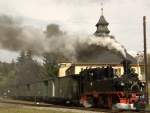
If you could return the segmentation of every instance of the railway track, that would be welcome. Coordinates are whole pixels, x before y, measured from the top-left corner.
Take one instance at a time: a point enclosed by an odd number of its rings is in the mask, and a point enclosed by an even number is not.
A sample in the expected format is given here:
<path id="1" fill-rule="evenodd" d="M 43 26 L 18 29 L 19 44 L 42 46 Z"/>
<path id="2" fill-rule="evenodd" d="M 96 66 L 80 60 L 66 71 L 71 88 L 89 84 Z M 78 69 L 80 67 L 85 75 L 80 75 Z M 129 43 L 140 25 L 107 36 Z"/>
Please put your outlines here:
<path id="1" fill-rule="evenodd" d="M 102 109 L 96 108 L 87 108 L 72 106 L 57 105 L 44 103 L 39 102 L 41 103 L 37 102 L 36 103 L 34 102 L 28 101 L 16 100 L 10 99 L 6 99 L 0 98 L 0 103 L 15 105 L 25 106 L 29 107 L 33 107 L 43 109 L 41 108 L 46 109 L 61 110 L 61 111 L 63 110 L 68 111 L 66 110 L 75 112 L 80 113 L 150 113 L 150 111 L 131 111 L 115 110 Z"/>

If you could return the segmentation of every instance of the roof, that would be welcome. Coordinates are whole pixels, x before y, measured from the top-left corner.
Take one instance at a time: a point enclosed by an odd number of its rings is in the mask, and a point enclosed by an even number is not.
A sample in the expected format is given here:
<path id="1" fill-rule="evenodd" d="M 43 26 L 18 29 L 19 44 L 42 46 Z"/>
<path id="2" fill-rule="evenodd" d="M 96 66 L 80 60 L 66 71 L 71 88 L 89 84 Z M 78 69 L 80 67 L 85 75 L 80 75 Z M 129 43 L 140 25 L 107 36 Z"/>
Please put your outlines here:
<path id="1" fill-rule="evenodd" d="M 99 20 L 97 24 L 96 25 L 97 29 L 95 33 L 96 36 L 101 36 L 108 35 L 110 32 L 108 28 L 106 27 L 110 24 L 104 19 L 106 18 L 102 15 L 101 15 Z"/>
<path id="2" fill-rule="evenodd" d="M 101 47 L 96 48 L 92 47 L 91 47 L 86 50 L 81 50 L 81 49 L 78 51 L 79 53 L 77 57 L 78 62 L 76 63 L 85 63 L 83 62 L 89 63 L 93 63 L 108 64 L 120 64 L 123 59 L 123 58 L 120 53 L 114 52 L 116 51 L 109 50 L 105 48 Z M 127 53 L 126 58 L 127 59 L 129 59 L 132 63 L 133 64 L 137 64 L 137 60 Z"/>
<path id="3" fill-rule="evenodd" d="M 101 63 L 75 63 L 72 65 L 77 66 L 104 66 L 102 65 L 106 66 L 108 65 L 115 66 L 122 66 L 122 64 L 117 64 L 111 63 L 113 64 Z M 133 66 L 138 66 L 137 64 L 130 64 Z M 141 66 L 143 65 L 141 64 L 139 64 L 139 66 Z"/>
<path id="4" fill-rule="evenodd" d="M 97 24 L 96 25 L 96 26 L 103 25 L 109 25 L 109 23 L 108 23 L 103 15 L 101 15 L 99 20 Z"/>

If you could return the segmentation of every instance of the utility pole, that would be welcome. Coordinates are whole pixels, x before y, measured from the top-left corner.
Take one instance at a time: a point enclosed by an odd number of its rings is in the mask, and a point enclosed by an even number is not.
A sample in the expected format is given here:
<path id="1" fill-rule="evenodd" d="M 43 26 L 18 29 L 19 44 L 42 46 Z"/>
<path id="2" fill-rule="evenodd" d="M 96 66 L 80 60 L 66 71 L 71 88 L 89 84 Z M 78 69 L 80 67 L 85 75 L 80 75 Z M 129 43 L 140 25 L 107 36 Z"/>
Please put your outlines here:
<path id="1" fill-rule="evenodd" d="M 147 105 L 149 104 L 149 99 L 148 95 L 149 97 L 148 92 L 148 76 L 147 63 L 147 48 L 146 35 L 146 16 L 143 16 L 143 28 L 144 42 L 144 66 L 145 76 L 146 84 L 145 95 L 146 93 L 145 97 L 146 95 Z"/>

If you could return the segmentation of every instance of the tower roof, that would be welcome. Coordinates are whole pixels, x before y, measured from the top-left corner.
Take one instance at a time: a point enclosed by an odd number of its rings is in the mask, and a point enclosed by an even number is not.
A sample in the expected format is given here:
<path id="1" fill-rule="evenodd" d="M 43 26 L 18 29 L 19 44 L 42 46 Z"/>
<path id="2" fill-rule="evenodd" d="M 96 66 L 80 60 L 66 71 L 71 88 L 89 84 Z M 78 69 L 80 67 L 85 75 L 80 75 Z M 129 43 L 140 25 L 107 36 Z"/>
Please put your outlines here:
<path id="1" fill-rule="evenodd" d="M 107 36 L 110 32 L 108 28 L 107 27 L 109 24 L 106 20 L 104 16 L 103 15 L 103 8 L 101 9 L 102 13 L 98 22 L 96 25 L 97 29 L 95 33 L 96 36 Z"/>
<path id="2" fill-rule="evenodd" d="M 97 28 L 99 25 L 109 25 L 109 23 L 108 23 L 103 15 L 101 15 L 99 20 L 97 24 L 96 23 Z"/>

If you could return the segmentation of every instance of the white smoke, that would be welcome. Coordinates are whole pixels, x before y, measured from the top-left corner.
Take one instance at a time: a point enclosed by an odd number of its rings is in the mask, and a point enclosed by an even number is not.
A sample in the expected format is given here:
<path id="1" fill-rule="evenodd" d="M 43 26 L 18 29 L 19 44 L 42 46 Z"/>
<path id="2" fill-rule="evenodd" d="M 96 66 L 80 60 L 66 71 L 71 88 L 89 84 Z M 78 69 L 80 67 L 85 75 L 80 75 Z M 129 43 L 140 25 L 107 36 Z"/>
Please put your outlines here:
<path id="1" fill-rule="evenodd" d="M 117 52 L 121 53 L 121 54 L 125 59 L 126 57 L 126 51 L 124 47 L 117 41 L 116 41 L 114 37 L 111 36 L 99 37 L 92 35 L 90 36 L 87 37 L 87 39 L 86 37 L 84 41 L 89 45 L 95 45 L 106 48 L 109 50 L 115 50 Z M 82 44 L 82 41 L 81 42 Z"/>

